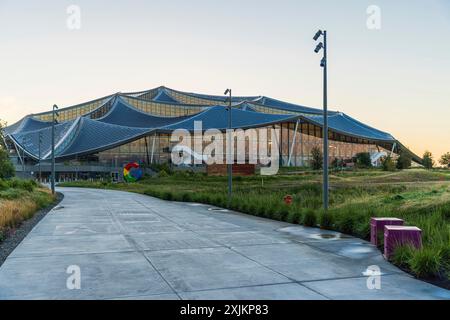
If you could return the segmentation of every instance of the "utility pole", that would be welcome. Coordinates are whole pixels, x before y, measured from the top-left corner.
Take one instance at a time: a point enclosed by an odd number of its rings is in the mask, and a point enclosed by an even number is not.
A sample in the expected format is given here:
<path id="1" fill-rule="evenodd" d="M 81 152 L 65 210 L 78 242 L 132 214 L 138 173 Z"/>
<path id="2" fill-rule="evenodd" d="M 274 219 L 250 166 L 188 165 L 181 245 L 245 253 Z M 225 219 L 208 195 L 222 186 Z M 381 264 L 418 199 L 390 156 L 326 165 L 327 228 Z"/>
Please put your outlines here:
<path id="1" fill-rule="evenodd" d="M 227 165 L 228 177 L 228 208 L 231 208 L 232 192 L 232 170 L 234 159 L 232 148 L 234 147 L 232 131 L 232 89 L 227 89 L 224 94 L 225 95 L 229 95 L 228 118 L 228 131 L 227 136 L 228 134 L 227 143 L 227 154 L 226 160 L 228 161 Z"/>
<path id="2" fill-rule="evenodd" d="M 51 154 L 52 164 L 52 166 L 51 188 L 52 194 L 55 194 L 55 176 L 56 172 L 55 167 L 55 125 L 57 122 L 57 117 L 59 116 L 58 112 L 58 108 L 56 104 L 53 106 L 52 119 L 53 117 L 52 126 L 52 150 Z"/>
<path id="3" fill-rule="evenodd" d="M 329 204 L 329 179 L 328 174 L 329 164 L 329 160 L 328 153 L 329 155 L 328 134 L 328 117 L 327 94 L 327 31 L 319 30 L 313 38 L 316 42 L 323 35 L 323 42 L 320 42 L 316 47 L 315 52 L 319 53 L 322 48 L 323 50 L 323 57 L 320 65 L 323 69 L 323 159 L 323 206 L 325 210 L 328 210 Z"/>

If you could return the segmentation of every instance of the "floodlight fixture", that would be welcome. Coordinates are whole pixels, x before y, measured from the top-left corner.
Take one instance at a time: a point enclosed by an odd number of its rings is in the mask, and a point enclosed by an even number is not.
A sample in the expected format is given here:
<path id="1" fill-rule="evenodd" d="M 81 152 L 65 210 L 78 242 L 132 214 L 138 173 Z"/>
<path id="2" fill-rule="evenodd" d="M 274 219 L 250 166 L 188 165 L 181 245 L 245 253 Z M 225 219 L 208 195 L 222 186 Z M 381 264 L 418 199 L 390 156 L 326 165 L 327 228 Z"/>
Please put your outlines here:
<path id="1" fill-rule="evenodd" d="M 323 48 L 323 44 L 321 41 L 316 47 L 314 51 L 316 52 L 314 53 L 319 53 L 319 51 Z"/>
<path id="2" fill-rule="evenodd" d="M 322 30 L 321 30 L 317 31 L 317 32 L 313 38 L 316 42 L 323 33 Z"/>

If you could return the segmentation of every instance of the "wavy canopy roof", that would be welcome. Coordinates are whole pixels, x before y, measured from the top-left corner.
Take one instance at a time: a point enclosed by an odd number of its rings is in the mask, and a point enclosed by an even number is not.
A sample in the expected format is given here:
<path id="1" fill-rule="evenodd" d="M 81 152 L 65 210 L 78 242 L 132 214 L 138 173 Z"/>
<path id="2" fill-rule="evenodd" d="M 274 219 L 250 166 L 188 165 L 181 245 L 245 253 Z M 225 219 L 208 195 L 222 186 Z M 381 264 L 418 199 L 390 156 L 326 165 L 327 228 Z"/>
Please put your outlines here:
<path id="1" fill-rule="evenodd" d="M 179 129 L 184 129 L 190 131 L 194 131 L 195 127 L 195 122 L 202 122 L 202 130 L 217 129 L 223 131 L 228 128 L 228 110 L 223 106 L 208 107 L 206 110 L 185 120 L 159 128 L 163 131 L 171 131 Z M 247 111 L 234 108 L 232 110 L 232 128 L 237 129 L 241 128 L 244 129 L 261 127 L 283 122 L 294 121 L 298 118 L 298 116 L 292 115 L 287 115 L 265 114 L 252 111 Z"/>
<path id="2" fill-rule="evenodd" d="M 33 131 L 49 127 L 51 126 L 51 122 L 47 122 L 36 119 L 32 117 L 26 117 L 24 118 L 18 122 L 6 128 L 5 127 L 5 132 L 8 134 Z"/>
<path id="3" fill-rule="evenodd" d="M 336 113 L 338 114 L 333 114 L 328 117 L 328 124 L 331 129 L 338 133 L 351 136 L 357 138 L 362 138 L 370 140 L 387 141 L 395 141 L 395 138 L 389 134 L 373 128 L 364 124 L 342 113 Z M 306 115 L 302 117 L 310 122 L 311 122 L 320 126 L 323 126 L 324 117 L 321 115 Z"/>
<path id="4" fill-rule="evenodd" d="M 164 117 L 151 115 L 143 112 L 133 107 L 120 97 L 117 97 L 113 104 L 111 109 L 106 115 L 101 118 L 97 119 L 97 121 L 105 123 L 123 126 L 135 127 L 142 128 L 157 128 L 187 119 L 187 116 L 175 117 Z"/>
<path id="5" fill-rule="evenodd" d="M 135 140 L 155 132 L 168 132 L 178 129 L 194 130 L 195 121 L 201 121 L 203 130 L 214 129 L 225 130 L 228 125 L 228 116 L 225 97 L 187 93 L 163 87 L 159 87 L 155 89 L 134 93 L 112 95 L 108 100 L 108 108 L 101 118 L 91 119 L 96 110 L 82 117 L 56 125 L 56 158 L 68 158 L 103 151 Z M 233 102 L 232 117 L 233 128 L 257 128 L 284 122 L 306 122 L 322 127 L 323 123 L 322 110 L 293 104 L 262 96 L 249 96 L 247 97 L 234 97 Z M 6 138 L 10 138 L 18 147 L 35 159 L 39 159 L 39 135 L 41 135 L 41 159 L 48 159 L 50 155 L 51 129 L 51 122 L 40 121 L 31 115 L 8 127 L 4 131 Z M 368 143 L 378 144 L 388 148 L 395 146 L 410 153 L 416 162 L 421 162 L 420 158 L 407 149 L 391 135 L 362 123 L 343 113 L 337 112 L 329 112 L 329 127 L 332 132 Z M 131 105 L 123 98 L 128 96 L 139 98 L 142 103 L 158 103 L 167 107 L 192 106 L 201 111 L 195 114 L 187 116 L 167 117 L 144 112 Z M 202 105 L 186 104 L 183 97 L 187 100 L 194 98 L 202 99 L 202 103 L 209 100 L 211 105 Z M 265 113 L 261 112 L 260 106 L 267 108 L 272 111 Z M 99 109 L 105 106 L 105 102 Z"/>

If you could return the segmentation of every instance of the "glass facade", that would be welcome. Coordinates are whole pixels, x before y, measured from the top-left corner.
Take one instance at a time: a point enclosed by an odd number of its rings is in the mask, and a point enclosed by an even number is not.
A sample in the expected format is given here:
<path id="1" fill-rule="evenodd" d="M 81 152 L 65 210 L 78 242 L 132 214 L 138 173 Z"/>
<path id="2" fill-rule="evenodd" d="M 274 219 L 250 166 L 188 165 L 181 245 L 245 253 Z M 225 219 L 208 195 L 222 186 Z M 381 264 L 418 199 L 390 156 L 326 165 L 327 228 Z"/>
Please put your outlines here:
<path id="1" fill-rule="evenodd" d="M 169 140 L 170 138 L 168 134 L 153 134 L 132 142 L 125 144 L 121 146 L 98 153 L 98 161 L 105 166 L 121 166 L 125 163 L 131 162 L 146 163 L 164 163 L 169 162 L 170 156 Z"/>
<path id="2" fill-rule="evenodd" d="M 178 143 L 171 142 L 168 134 L 153 134 L 146 137 L 124 145 L 105 151 L 98 153 L 99 162 L 106 166 L 119 166 L 132 161 L 136 161 L 140 163 L 166 163 L 171 161 L 171 148 Z M 296 133 L 295 129 L 296 123 L 283 123 L 275 126 L 280 132 L 279 148 L 281 165 L 287 166 L 291 155 L 291 166 L 308 166 L 311 159 L 311 150 L 315 147 L 323 148 L 322 130 L 320 127 L 306 123 L 299 124 Z M 329 148 L 329 154 L 330 164 L 335 158 L 342 159 L 350 159 L 358 153 L 363 152 L 377 152 L 378 148 L 377 145 L 366 143 L 363 141 L 356 143 L 358 141 L 345 141 L 333 140 L 339 138 L 343 140 L 346 139 L 330 133 Z M 254 156 L 256 157 L 259 149 L 258 140 L 250 141 L 248 137 L 240 136 L 235 136 L 235 159 L 244 157 L 246 161 Z M 226 152 L 225 134 L 220 137 L 223 147 L 223 151 L 215 150 L 216 157 L 221 157 L 225 160 Z M 202 150 L 211 143 L 211 137 L 205 136 L 202 141 L 196 141 L 203 146 Z M 244 156 L 237 154 L 237 144 L 244 143 L 246 152 Z M 191 149 L 194 149 L 195 137 L 191 137 Z M 269 150 L 269 146 L 272 142 L 269 133 L 267 141 Z M 259 128 L 254 130 L 258 132 Z"/>
<path id="3" fill-rule="evenodd" d="M 216 101 L 208 99 L 205 99 L 178 92 L 168 89 L 167 90 L 168 94 L 173 98 L 181 103 L 185 104 L 202 105 L 208 106 L 215 105 L 225 105 L 225 103 L 221 101 Z"/>
<path id="4" fill-rule="evenodd" d="M 127 97 L 123 96 L 124 100 L 131 105 L 140 110 L 149 114 L 158 116 L 171 117 L 177 117 L 181 116 L 192 115 L 200 112 L 204 109 L 199 106 L 178 105 L 174 104 L 156 102 L 152 101 L 148 101 L 138 98 Z"/>
<path id="5" fill-rule="evenodd" d="M 97 100 L 88 103 L 59 110 L 59 114 L 58 121 L 63 122 L 72 120 L 84 115 L 96 109 L 106 102 L 109 98 L 105 98 Z M 39 114 L 35 116 L 39 120 L 51 122 L 53 117 L 52 112 L 47 112 L 45 113 Z"/>
<path id="6" fill-rule="evenodd" d="M 281 156 L 283 165 L 288 165 L 289 157 L 291 155 L 291 165 L 296 166 L 303 166 L 307 165 L 311 159 L 311 151 L 315 146 L 323 150 L 322 128 L 308 123 L 301 123 L 298 127 L 297 132 L 295 132 L 296 123 L 283 123 L 281 133 Z M 378 152 L 377 146 L 361 139 L 354 139 L 329 132 L 329 155 L 330 163 L 334 158 L 343 159 L 350 159 L 358 153 L 365 152 Z M 292 146 L 295 137 L 295 143 L 292 149 Z M 292 155 L 289 154 L 292 150 Z"/>

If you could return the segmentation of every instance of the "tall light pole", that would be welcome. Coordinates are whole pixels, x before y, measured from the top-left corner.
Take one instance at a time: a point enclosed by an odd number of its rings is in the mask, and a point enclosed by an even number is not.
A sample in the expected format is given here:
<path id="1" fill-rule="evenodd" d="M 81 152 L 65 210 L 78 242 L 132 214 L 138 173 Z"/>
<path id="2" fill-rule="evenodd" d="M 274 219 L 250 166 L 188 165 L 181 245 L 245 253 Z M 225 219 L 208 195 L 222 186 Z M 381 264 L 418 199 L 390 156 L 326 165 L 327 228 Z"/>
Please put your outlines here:
<path id="1" fill-rule="evenodd" d="M 234 156 L 232 160 L 232 147 L 235 145 L 232 142 L 232 89 L 227 89 L 224 93 L 224 95 L 229 95 L 228 116 L 228 129 L 227 136 L 228 134 L 227 143 L 227 155 L 226 159 L 228 163 L 227 162 L 228 180 L 228 208 L 231 208 L 232 192 L 232 167 L 234 160 Z"/>
<path id="2" fill-rule="evenodd" d="M 323 48 L 323 57 L 320 65 L 323 69 L 323 160 L 323 205 L 325 210 L 328 210 L 329 202 L 329 183 L 328 170 L 329 166 L 328 147 L 328 119 L 327 96 L 327 31 L 319 30 L 313 38 L 316 41 L 318 41 L 320 37 L 323 37 L 323 42 L 319 42 L 314 51 L 318 54 Z"/>
<path id="3" fill-rule="evenodd" d="M 57 104 L 53 106 L 52 119 L 53 117 L 52 126 L 52 150 L 51 154 L 52 164 L 52 171 L 51 184 L 51 188 L 52 194 L 55 194 L 55 145 L 55 125 L 57 122 L 57 118 L 59 115 L 57 110 L 58 110 Z"/>
<path id="4" fill-rule="evenodd" d="M 42 132 L 39 132 L 39 147 L 38 151 L 39 155 L 38 154 L 39 158 L 39 180 L 40 184 L 42 182 L 42 178 L 41 163 L 41 153 L 42 137 Z"/>

